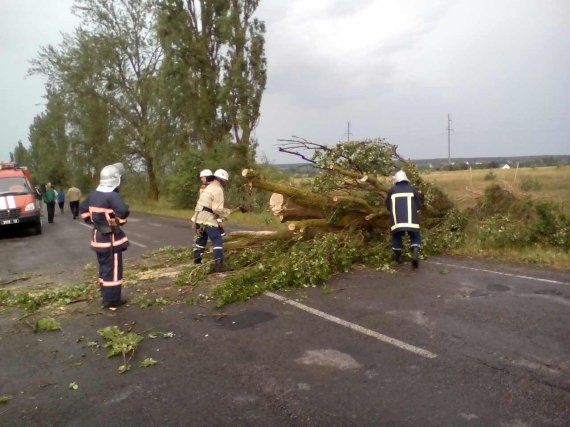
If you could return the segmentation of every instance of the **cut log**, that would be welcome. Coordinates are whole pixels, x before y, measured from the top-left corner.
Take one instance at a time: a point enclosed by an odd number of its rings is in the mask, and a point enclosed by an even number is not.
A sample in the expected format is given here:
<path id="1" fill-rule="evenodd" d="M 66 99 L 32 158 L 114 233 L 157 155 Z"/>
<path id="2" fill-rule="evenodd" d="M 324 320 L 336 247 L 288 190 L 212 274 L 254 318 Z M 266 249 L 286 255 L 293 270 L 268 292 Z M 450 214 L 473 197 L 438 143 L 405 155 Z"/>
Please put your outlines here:
<path id="1" fill-rule="evenodd" d="M 321 210 L 309 208 L 298 204 L 295 201 L 292 197 L 284 197 L 282 194 L 274 193 L 271 196 L 269 201 L 270 209 L 274 215 L 279 217 L 281 222 L 305 219 L 319 219 L 325 217 L 325 212 Z"/>
<path id="2" fill-rule="evenodd" d="M 256 246 L 265 242 L 283 239 L 289 239 L 292 233 L 288 230 L 280 230 L 278 231 L 238 231 L 229 233 L 224 239 L 224 248 L 229 250 Z"/>
<path id="3" fill-rule="evenodd" d="M 329 204 L 327 197 L 297 188 L 289 185 L 267 181 L 252 169 L 244 169 L 242 172 L 242 176 L 248 180 L 251 184 L 254 187 L 284 195 L 286 195 L 294 199 L 295 203 L 299 205 L 307 208 L 320 210 L 324 212 Z"/>

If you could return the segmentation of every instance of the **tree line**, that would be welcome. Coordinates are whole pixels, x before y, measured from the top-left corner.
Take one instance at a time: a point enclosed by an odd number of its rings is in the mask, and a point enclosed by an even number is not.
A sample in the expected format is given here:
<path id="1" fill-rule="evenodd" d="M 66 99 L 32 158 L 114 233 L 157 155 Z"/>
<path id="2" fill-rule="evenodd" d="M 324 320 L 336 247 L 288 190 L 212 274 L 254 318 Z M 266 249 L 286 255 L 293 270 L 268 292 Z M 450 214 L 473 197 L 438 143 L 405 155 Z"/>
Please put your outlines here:
<path id="1" fill-rule="evenodd" d="M 104 165 L 121 161 L 134 173 L 144 175 L 149 198 L 155 200 L 180 186 L 180 172 L 193 178 L 201 167 L 222 167 L 237 171 L 254 160 L 256 144 L 251 132 L 258 123 L 261 98 L 266 85 L 265 26 L 255 15 L 259 0 L 75 0 L 72 11 L 80 20 L 80 25 L 70 34 L 64 34 L 61 44 L 44 46 L 31 62 L 30 74 L 45 77 L 45 110 L 35 117 L 29 129 L 29 149 L 19 142 L 13 153 L 19 163 L 32 167 L 36 180 L 88 187 L 97 181 L 99 171 Z"/>

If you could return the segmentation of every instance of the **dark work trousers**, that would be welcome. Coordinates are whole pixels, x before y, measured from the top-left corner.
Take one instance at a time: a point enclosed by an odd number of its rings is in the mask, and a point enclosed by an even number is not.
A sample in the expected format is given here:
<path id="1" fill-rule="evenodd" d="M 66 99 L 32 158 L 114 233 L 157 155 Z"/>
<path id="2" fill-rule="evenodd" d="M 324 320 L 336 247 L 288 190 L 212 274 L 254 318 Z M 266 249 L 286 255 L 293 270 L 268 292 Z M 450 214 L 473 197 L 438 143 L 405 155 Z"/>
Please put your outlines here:
<path id="1" fill-rule="evenodd" d="M 64 202 L 58 202 L 58 205 L 60 209 L 60 211 L 63 215 L 64 209 Z"/>
<path id="2" fill-rule="evenodd" d="M 99 265 L 99 281 L 103 303 L 113 303 L 121 301 L 121 294 L 123 278 L 123 274 L 122 251 L 114 252 L 110 250 L 103 252 L 97 252 L 97 257 Z"/>
<path id="3" fill-rule="evenodd" d="M 207 225 L 203 227 L 203 233 L 198 230 L 195 232 L 197 233 L 195 241 L 194 258 L 196 260 L 201 260 L 201 256 L 205 249 L 209 237 L 213 246 L 213 250 L 214 260 L 223 260 L 223 239 L 220 230 L 218 226 L 211 226 Z"/>
<path id="4" fill-rule="evenodd" d="M 410 237 L 411 247 L 417 246 L 421 248 L 421 238 L 419 229 L 417 230 L 406 230 L 408 231 L 401 230 L 397 230 L 392 232 L 392 250 L 402 251 L 402 241 L 403 237 L 407 232 Z"/>
<path id="5" fill-rule="evenodd" d="M 46 202 L 47 207 L 48 223 L 53 223 L 55 210 L 55 201 L 51 201 L 53 202 Z"/>
<path id="6" fill-rule="evenodd" d="M 69 204 L 70 210 L 73 216 L 73 219 L 76 219 L 79 214 L 79 201 L 70 201 Z"/>

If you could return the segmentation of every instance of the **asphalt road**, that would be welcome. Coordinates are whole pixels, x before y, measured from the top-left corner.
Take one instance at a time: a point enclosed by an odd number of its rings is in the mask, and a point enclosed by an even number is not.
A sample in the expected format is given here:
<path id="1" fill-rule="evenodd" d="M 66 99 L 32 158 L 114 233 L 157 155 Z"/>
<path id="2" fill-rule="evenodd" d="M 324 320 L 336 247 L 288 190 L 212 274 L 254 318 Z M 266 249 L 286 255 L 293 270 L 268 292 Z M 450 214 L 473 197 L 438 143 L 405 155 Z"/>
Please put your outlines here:
<path id="1" fill-rule="evenodd" d="M 112 314 L 90 306 L 78 307 L 79 314 L 62 316 L 62 332 L 35 335 L 16 312 L 0 314 L 0 392 L 14 397 L 0 409 L 0 425 L 137 425 L 184 426 L 188 425 L 317 426 L 568 426 L 570 419 L 570 279 L 569 273 L 498 263 L 440 257 L 424 262 L 416 272 L 403 265 L 396 275 L 364 269 L 337 276 L 328 282 L 326 290 L 316 288 L 284 293 L 270 293 L 218 312 L 211 307 L 178 305 L 147 309 L 127 307 Z M 144 339 L 136 352 L 131 373 L 120 375 L 115 371 L 122 361 L 107 358 L 105 349 L 94 349 L 86 344 L 99 339 L 96 330 L 108 325 L 127 326 L 140 333 L 151 330 L 175 332 L 175 338 Z M 130 237 L 142 245 L 186 244 L 192 233 L 184 221 L 156 218 L 129 223 Z M 89 248 L 57 252 L 65 242 L 89 239 L 83 226 L 56 218 L 56 223 L 37 239 L 38 250 L 73 265 L 73 259 L 91 258 Z M 19 258 L 17 250 L 21 237 L 0 238 L 0 257 Z M 160 362 L 149 369 L 135 366 L 147 356 Z M 19 261 L 10 260 L 11 275 L 17 274 Z M 132 247 L 131 257 L 146 248 Z M 73 381 L 80 386 L 76 391 L 68 387 Z M 153 237 L 142 239 L 145 228 Z"/>
<path id="2" fill-rule="evenodd" d="M 60 276 L 61 282 L 68 282 L 75 277 L 80 277 L 85 264 L 96 262 L 95 254 L 90 248 L 90 226 L 80 219 L 74 220 L 68 210 L 62 214 L 56 214 L 54 223 L 48 224 L 44 217 L 42 235 L 31 235 L 28 230 L 19 228 L 0 229 L 0 257 L 2 264 L 0 271 L 0 282 L 12 280 L 22 275 L 53 274 Z M 130 215 L 127 225 L 124 228 L 131 243 L 129 248 L 124 254 L 125 261 L 136 258 L 145 252 L 168 245 L 179 246 L 187 246 L 193 244 L 192 226 L 189 220 L 152 216 L 136 213 Z"/>

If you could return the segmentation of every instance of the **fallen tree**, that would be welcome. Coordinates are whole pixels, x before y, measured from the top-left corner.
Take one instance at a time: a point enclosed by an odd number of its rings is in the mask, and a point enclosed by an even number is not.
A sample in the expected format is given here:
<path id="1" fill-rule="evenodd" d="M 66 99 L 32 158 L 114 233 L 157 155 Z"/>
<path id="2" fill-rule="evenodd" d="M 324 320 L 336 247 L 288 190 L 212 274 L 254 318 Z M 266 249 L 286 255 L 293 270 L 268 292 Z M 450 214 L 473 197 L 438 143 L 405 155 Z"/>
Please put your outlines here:
<path id="1" fill-rule="evenodd" d="M 414 164 L 399 156 L 394 145 L 389 144 L 382 140 L 372 140 L 340 143 L 332 148 L 300 138 L 284 140 L 278 150 L 298 157 L 305 161 L 315 169 L 316 174 L 312 188 L 304 188 L 286 183 L 269 181 L 254 169 L 243 169 L 242 175 L 246 181 L 246 188 L 255 188 L 273 192 L 268 205 L 274 216 L 278 216 L 281 222 L 289 222 L 289 231 L 303 232 L 313 229 L 321 229 L 327 232 L 336 229 L 355 229 L 384 234 L 388 228 L 389 215 L 385 207 L 386 194 L 392 184 L 391 177 L 396 170 L 403 169 L 407 173 L 411 183 L 419 189 L 424 200 L 423 217 L 427 227 L 435 226 L 452 206 L 450 200 L 432 185 L 422 180 Z M 306 152 L 312 152 L 310 158 Z"/>
<path id="2" fill-rule="evenodd" d="M 363 264 L 384 270 L 393 269 L 389 239 L 389 215 L 385 207 L 386 194 L 392 184 L 392 176 L 398 170 L 404 170 L 412 184 L 421 192 L 424 205 L 421 212 L 421 219 L 424 253 L 437 253 L 457 244 L 461 239 L 465 220 L 442 191 L 421 178 L 416 166 L 399 155 L 396 146 L 380 139 L 339 143 L 331 147 L 295 137 L 281 141 L 279 151 L 296 157 L 306 162 L 314 171 L 309 185 L 269 180 L 255 168 L 243 169 L 242 175 L 245 182 L 243 186 L 247 191 L 266 191 L 272 193 L 268 209 L 288 227 L 272 232 L 228 233 L 226 244 L 228 263 L 237 271 L 227 277 L 212 292 L 219 306 L 233 301 L 245 299 L 269 289 L 316 286 L 336 272 L 347 271 L 355 264 Z"/>

